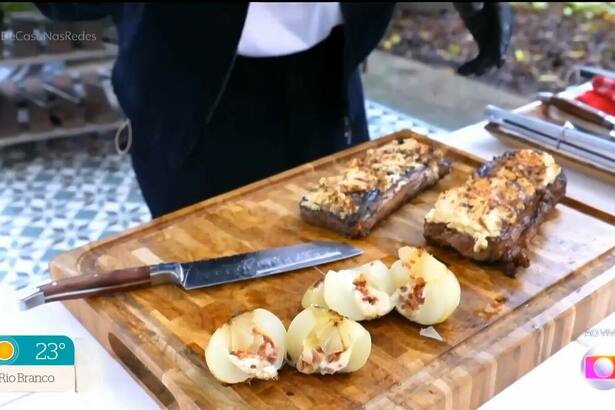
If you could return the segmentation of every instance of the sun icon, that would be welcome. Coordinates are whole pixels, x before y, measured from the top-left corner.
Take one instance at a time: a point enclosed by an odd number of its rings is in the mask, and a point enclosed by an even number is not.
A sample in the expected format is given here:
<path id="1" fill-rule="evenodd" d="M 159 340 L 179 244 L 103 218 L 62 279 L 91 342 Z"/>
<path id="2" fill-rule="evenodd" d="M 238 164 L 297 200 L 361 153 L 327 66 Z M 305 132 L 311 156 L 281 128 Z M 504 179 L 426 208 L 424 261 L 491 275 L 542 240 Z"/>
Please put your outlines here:
<path id="1" fill-rule="evenodd" d="M 0 340 L 0 361 L 8 361 L 12 359 L 15 355 L 15 347 L 13 343 L 7 340 Z"/>

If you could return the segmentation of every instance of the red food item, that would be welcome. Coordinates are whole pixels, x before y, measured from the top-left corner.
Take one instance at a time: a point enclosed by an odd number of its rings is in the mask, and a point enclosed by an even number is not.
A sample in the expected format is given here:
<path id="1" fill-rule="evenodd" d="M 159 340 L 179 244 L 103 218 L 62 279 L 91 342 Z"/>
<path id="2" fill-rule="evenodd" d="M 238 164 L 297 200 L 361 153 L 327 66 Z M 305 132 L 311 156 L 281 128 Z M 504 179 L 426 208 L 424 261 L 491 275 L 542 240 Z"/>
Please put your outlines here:
<path id="1" fill-rule="evenodd" d="M 596 90 L 600 88 L 605 88 L 610 89 L 615 91 L 615 78 L 605 76 L 601 75 L 597 75 L 599 76 L 594 77 L 592 81 L 592 85 L 595 91 Z"/>
<path id="2" fill-rule="evenodd" d="M 605 95 L 600 94 L 595 91 L 589 91 L 577 97 L 577 101 L 578 100 L 589 105 L 606 113 L 611 115 L 615 115 L 615 98 L 611 99 L 604 96 Z M 615 97 L 615 95 L 612 96 Z"/>
<path id="3" fill-rule="evenodd" d="M 404 308 L 407 310 L 414 311 L 418 309 L 425 301 L 423 293 L 423 290 L 426 285 L 425 281 L 422 277 L 418 277 L 415 281 L 414 286 L 403 301 Z M 403 292 L 408 289 L 403 290 L 404 286 L 401 291 Z"/>
<path id="4" fill-rule="evenodd" d="M 269 336 L 263 335 L 263 342 L 258 348 L 257 352 L 252 352 L 235 350 L 228 353 L 232 355 L 236 356 L 240 359 L 244 359 L 250 357 L 254 357 L 254 356 L 262 358 L 266 360 L 273 365 L 277 359 L 277 352 L 275 349 L 275 345 L 273 341 Z M 255 365 L 251 365 L 250 368 L 255 368 Z"/>
<path id="5" fill-rule="evenodd" d="M 607 99 L 611 101 L 615 102 L 615 78 L 599 75 L 592 80 L 592 85 L 594 92 Z"/>
<path id="6" fill-rule="evenodd" d="M 605 88 L 607 87 L 602 87 L 594 90 L 595 93 L 599 95 L 608 100 L 615 102 L 615 89 Z"/>
<path id="7" fill-rule="evenodd" d="M 367 280 L 366 279 L 363 275 L 359 275 L 359 276 L 353 283 L 355 287 L 355 289 L 359 291 L 363 295 L 362 300 L 367 302 L 372 305 L 378 301 L 378 298 L 374 296 L 370 295 L 368 289 L 366 288 L 367 284 Z"/>

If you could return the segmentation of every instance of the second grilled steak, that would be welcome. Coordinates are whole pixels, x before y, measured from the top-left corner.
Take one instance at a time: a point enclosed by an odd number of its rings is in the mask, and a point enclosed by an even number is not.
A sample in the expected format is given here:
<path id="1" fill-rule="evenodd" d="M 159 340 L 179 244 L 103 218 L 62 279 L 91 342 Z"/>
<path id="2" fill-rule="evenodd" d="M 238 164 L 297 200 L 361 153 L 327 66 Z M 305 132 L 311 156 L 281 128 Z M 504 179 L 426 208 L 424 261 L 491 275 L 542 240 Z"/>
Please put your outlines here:
<path id="1" fill-rule="evenodd" d="M 445 160 L 441 151 L 410 138 L 405 138 L 393 141 L 377 148 L 368 150 L 364 157 L 355 159 L 349 162 L 339 175 L 321 179 L 318 185 L 304 196 L 300 203 L 301 218 L 308 223 L 330 229 L 349 237 L 365 237 L 377 223 L 426 188 L 435 184 L 439 179 L 450 171 L 450 163 Z"/>
<path id="2" fill-rule="evenodd" d="M 525 149 L 516 151 L 510 151 L 483 165 L 463 185 L 442 193 L 433 208 L 425 218 L 424 236 L 429 242 L 452 247 L 466 257 L 479 261 L 504 263 L 508 274 L 514 274 L 516 267 L 529 267 L 529 261 L 527 248 L 530 240 L 534 237 L 548 212 L 565 196 L 566 180 L 564 173 L 549 154 L 535 150 Z"/>

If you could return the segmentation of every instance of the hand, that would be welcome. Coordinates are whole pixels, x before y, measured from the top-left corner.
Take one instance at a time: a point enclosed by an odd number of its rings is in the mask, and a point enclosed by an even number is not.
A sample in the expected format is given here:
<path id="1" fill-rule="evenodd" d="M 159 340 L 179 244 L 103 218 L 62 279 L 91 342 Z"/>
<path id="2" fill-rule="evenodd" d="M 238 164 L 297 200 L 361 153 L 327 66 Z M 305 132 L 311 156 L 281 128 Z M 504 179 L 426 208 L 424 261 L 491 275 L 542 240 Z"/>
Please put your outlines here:
<path id="1" fill-rule="evenodd" d="M 456 71 L 461 75 L 469 75 L 473 74 L 479 76 L 483 74 L 491 67 L 499 68 L 504 64 L 507 51 L 511 41 L 513 20 L 511 7 L 508 3 L 498 2 L 489 2 L 479 3 L 474 2 L 470 3 L 453 3 L 465 25 L 471 33 L 479 48 L 478 56 L 460 66 Z"/>

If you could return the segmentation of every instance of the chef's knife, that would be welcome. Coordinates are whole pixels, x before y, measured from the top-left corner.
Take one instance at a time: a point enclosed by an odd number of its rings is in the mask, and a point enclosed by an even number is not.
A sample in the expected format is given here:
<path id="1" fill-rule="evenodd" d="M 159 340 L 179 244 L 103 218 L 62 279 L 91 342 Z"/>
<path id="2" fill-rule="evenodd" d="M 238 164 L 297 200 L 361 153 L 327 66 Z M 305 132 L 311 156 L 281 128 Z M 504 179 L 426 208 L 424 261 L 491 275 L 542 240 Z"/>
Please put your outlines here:
<path id="1" fill-rule="evenodd" d="M 157 265 L 136 267 L 103 273 L 96 273 L 58 279 L 35 287 L 20 298 L 21 308 L 25 310 L 44 303 L 99 295 L 151 285 L 170 283 L 177 284 L 187 290 L 206 287 L 267 276 L 336 261 L 360 255 L 363 251 L 348 245 L 332 242 L 311 242 L 206 260 L 184 263 L 162 263 Z"/>

